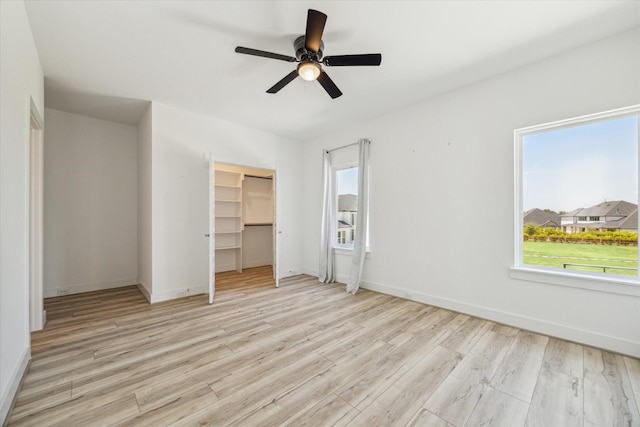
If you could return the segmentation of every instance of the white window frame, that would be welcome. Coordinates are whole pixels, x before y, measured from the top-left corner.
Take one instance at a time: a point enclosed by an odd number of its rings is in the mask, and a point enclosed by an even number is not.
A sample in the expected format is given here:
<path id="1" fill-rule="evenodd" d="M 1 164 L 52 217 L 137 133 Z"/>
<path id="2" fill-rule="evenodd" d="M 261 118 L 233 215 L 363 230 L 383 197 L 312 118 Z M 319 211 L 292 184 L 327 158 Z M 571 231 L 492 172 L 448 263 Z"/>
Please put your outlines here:
<path id="1" fill-rule="evenodd" d="M 556 130 L 634 116 L 639 116 L 639 128 L 640 126 L 640 104 L 628 107 L 529 127 L 514 130 L 514 185 L 515 200 L 514 231 L 514 262 L 510 270 L 510 277 L 516 279 L 592 290 L 625 295 L 640 296 L 640 275 L 632 276 L 614 275 L 592 272 L 584 272 L 529 265 L 523 263 L 523 240 L 522 236 L 523 218 L 523 141 L 526 136 L 550 130 Z M 640 182 L 640 171 L 637 178 Z"/>
<path id="2" fill-rule="evenodd" d="M 338 205 L 337 176 L 339 171 L 355 168 L 359 168 L 359 165 L 357 161 L 345 163 L 332 167 L 333 179 L 333 185 L 332 192 L 334 199 L 334 204 L 336 211 L 336 220 L 334 225 L 333 223 L 333 248 L 335 253 L 347 255 L 351 256 L 353 252 L 353 244 L 341 244 L 338 240 Z M 367 220 L 367 240 L 366 257 L 370 259 L 370 222 Z"/>
<path id="3" fill-rule="evenodd" d="M 341 171 L 350 169 L 354 168 L 358 168 L 358 164 L 356 160 L 356 162 L 352 162 L 332 167 L 333 179 L 333 183 L 334 183 L 332 191 L 333 191 L 334 203 L 336 214 L 336 221 L 334 225 L 333 240 L 334 238 L 333 245 L 334 249 L 343 250 L 351 252 L 353 251 L 353 243 L 349 244 L 344 244 L 339 242 L 338 235 L 338 226 L 339 220 L 338 218 L 339 196 L 337 188 L 338 186 L 338 173 Z"/>

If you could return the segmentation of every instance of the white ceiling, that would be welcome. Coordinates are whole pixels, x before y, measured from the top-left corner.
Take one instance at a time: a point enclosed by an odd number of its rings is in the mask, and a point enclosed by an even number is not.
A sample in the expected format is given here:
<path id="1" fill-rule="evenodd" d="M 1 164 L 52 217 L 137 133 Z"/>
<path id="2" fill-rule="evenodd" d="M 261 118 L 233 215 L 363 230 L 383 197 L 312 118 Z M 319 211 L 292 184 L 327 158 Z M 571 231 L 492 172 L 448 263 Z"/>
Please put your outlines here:
<path id="1" fill-rule="evenodd" d="M 45 76 L 45 102 L 47 107 L 135 125 L 149 101 L 155 101 L 305 141 L 323 132 L 333 130 L 357 120 L 378 115 L 600 39 L 640 26 L 640 2 L 636 1 L 317 1 L 26 1 L 26 7 Z M 267 94 L 266 90 L 295 68 L 295 64 L 234 53 L 237 45 L 294 56 L 292 41 L 304 32 L 308 7 L 328 14 L 324 35 L 325 55 L 383 53 L 381 67 L 324 67 L 345 95 L 332 101 L 317 82 L 294 81 L 275 95 Z"/>

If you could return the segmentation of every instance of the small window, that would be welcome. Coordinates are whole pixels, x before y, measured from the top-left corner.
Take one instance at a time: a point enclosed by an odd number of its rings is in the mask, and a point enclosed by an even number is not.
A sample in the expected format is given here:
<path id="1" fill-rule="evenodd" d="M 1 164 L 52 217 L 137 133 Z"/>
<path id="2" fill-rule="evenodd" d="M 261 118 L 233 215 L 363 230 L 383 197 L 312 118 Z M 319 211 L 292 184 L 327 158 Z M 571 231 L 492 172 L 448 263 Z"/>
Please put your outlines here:
<path id="1" fill-rule="evenodd" d="M 640 108 L 636 106 L 624 109 L 515 131 L 516 155 L 516 219 L 515 266 L 573 274 L 577 273 L 605 277 L 612 276 L 638 279 L 638 141 Z M 559 224 L 561 227 L 551 227 L 547 224 Z"/>
<path id="2" fill-rule="evenodd" d="M 336 169 L 335 176 L 337 199 L 337 218 L 338 245 L 347 248 L 352 248 L 355 235 L 358 200 L 358 166 L 350 166 L 342 169 Z"/>

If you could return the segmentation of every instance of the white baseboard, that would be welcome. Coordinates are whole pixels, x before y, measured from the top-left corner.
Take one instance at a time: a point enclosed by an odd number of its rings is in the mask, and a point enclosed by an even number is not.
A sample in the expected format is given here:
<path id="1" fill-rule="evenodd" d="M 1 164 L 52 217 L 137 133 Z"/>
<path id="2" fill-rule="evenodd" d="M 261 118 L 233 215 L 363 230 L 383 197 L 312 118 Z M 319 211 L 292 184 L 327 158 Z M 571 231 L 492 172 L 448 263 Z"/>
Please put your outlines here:
<path id="1" fill-rule="evenodd" d="M 285 270 L 279 271 L 280 275 L 279 278 L 282 279 L 295 276 L 302 274 L 306 274 L 304 273 L 300 273 L 301 269 L 287 269 Z"/>
<path id="2" fill-rule="evenodd" d="M 179 289 L 172 289 L 168 291 L 160 292 L 152 292 L 149 298 L 151 304 L 156 303 L 184 297 L 196 295 L 201 294 L 208 294 L 208 286 L 196 286 L 192 287 Z"/>
<path id="3" fill-rule="evenodd" d="M 304 268 L 300 270 L 302 271 L 302 273 L 310 276 L 314 276 L 317 277 L 318 275 L 318 269 Z"/>
<path id="4" fill-rule="evenodd" d="M 305 274 L 314 277 L 318 277 L 318 271 L 319 270 L 315 269 L 303 268 L 301 274 Z M 336 278 L 336 282 L 346 284 L 349 278 L 348 276 L 344 275 L 337 275 Z M 380 291 L 376 291 L 381 293 L 385 293 L 387 292 Z"/>
<path id="5" fill-rule="evenodd" d="M 80 284 L 59 286 L 52 288 L 43 288 L 44 298 L 47 298 L 65 295 L 115 288 L 134 285 L 138 282 L 137 278 L 133 278 L 119 279 L 111 281 Z"/>
<path id="6" fill-rule="evenodd" d="M 261 260 L 247 261 L 243 261 L 243 263 L 242 268 L 245 269 L 270 265 L 272 265 L 272 261 L 273 260 L 270 259 L 266 260 Z"/>
<path id="7" fill-rule="evenodd" d="M 369 281 L 362 281 L 361 288 L 370 290 L 462 313 L 542 334 L 586 345 L 609 350 L 634 357 L 640 357 L 640 343 L 617 337 L 602 334 L 539 319 L 523 316 L 519 314 L 501 311 L 464 302 L 430 295 Z M 317 277 L 317 270 L 306 268 L 303 273 Z M 349 277 L 337 276 L 337 281 L 345 284 Z"/>
<path id="8" fill-rule="evenodd" d="M 136 286 L 144 296 L 149 303 L 151 302 L 151 294 L 146 287 L 146 286 L 140 283 L 139 282 Z"/>
<path id="9" fill-rule="evenodd" d="M 208 294 L 208 285 L 201 285 L 187 288 L 177 289 L 173 289 L 169 291 L 161 292 L 152 292 L 149 294 L 148 290 L 141 285 L 138 285 L 138 287 L 148 300 L 151 303 L 156 303 L 189 296 L 201 294 Z M 281 273 L 280 278 L 284 278 L 301 274 L 296 270 L 291 270 L 289 269 Z M 230 270 L 235 270 L 235 267 Z"/>
<path id="10" fill-rule="evenodd" d="M 605 349 L 635 357 L 640 357 L 640 343 L 581 329 L 539 319 L 523 316 L 519 314 L 501 311 L 454 300 L 416 292 L 377 283 L 362 281 L 361 288 L 370 290 L 462 313 L 542 334 L 578 343 Z"/>
<path id="11" fill-rule="evenodd" d="M 235 271 L 237 268 L 235 263 L 231 264 L 223 265 L 218 264 L 220 263 L 216 263 L 216 273 L 231 271 Z"/>
<path id="12" fill-rule="evenodd" d="M 15 397 L 27 369 L 31 356 L 29 346 L 24 351 L 19 363 L 9 379 L 7 389 L 2 392 L 2 396 L 0 402 L 0 425 L 4 425 L 14 402 Z"/>

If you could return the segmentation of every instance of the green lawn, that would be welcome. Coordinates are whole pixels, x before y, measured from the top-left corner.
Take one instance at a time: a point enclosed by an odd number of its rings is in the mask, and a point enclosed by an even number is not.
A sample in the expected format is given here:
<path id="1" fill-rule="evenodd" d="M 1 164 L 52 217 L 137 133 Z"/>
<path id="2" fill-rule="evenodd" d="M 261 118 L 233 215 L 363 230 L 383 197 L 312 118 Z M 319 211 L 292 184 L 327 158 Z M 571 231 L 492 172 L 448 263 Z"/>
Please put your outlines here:
<path id="1" fill-rule="evenodd" d="M 638 262 L 638 248 L 631 246 L 595 245 L 571 243 L 533 242 L 524 242 L 523 247 L 524 264 L 562 268 L 564 263 L 614 267 L 637 268 Z M 607 268 L 607 273 L 633 275 L 637 275 L 636 270 L 619 270 Z M 602 272 L 602 268 L 595 268 L 572 266 L 567 266 L 567 269 Z"/>

